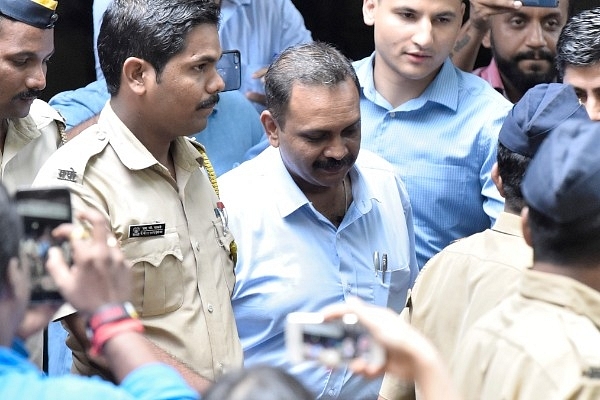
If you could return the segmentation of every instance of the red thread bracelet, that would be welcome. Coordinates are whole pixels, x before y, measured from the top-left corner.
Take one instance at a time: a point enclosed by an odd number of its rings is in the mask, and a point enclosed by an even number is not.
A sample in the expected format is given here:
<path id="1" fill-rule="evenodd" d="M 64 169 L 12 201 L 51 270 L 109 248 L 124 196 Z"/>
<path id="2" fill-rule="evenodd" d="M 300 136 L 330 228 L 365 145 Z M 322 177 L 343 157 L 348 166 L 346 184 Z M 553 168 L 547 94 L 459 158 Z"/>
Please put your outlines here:
<path id="1" fill-rule="evenodd" d="M 88 326 L 92 331 L 94 331 L 103 324 L 110 323 L 125 319 L 134 318 L 138 318 L 138 314 L 133 306 L 129 301 L 124 303 L 110 303 L 100 307 L 91 317 L 88 322 Z"/>
<path id="2" fill-rule="evenodd" d="M 144 330 L 143 324 L 138 319 L 132 318 L 128 318 L 126 319 L 121 319 L 117 321 L 106 323 L 99 326 L 93 331 L 91 342 L 90 354 L 93 356 L 99 356 L 101 353 L 104 346 L 109 340 L 122 333 L 129 332 L 135 332 L 142 333 Z"/>

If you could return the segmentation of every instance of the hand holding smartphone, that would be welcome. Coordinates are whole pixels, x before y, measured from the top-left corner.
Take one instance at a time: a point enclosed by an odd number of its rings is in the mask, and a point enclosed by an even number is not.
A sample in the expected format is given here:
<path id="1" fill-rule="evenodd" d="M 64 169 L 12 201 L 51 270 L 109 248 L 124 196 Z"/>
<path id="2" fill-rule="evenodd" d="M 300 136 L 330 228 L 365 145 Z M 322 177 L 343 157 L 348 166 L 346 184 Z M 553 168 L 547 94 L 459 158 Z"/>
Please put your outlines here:
<path id="1" fill-rule="evenodd" d="M 311 360 L 320 362 L 326 366 L 332 368 L 351 361 L 355 359 L 360 358 L 373 365 L 383 365 L 385 361 L 385 351 L 371 336 L 365 328 L 359 323 L 356 314 L 346 314 L 342 318 L 326 322 L 322 313 L 294 312 L 287 315 L 285 338 L 287 351 L 290 361 L 294 363 Z"/>
<path id="2" fill-rule="evenodd" d="M 62 297 L 52 278 L 47 272 L 45 265 L 49 248 L 53 246 L 58 246 L 62 248 L 65 255 L 65 259 L 69 260 L 70 248 L 68 241 L 63 239 L 58 240 L 53 237 L 51 233 L 53 229 L 63 223 L 72 223 L 72 215 L 69 189 L 64 188 L 47 188 L 35 189 L 19 189 L 15 195 L 17 210 L 23 221 L 23 234 L 20 245 L 20 252 L 21 262 L 28 263 L 30 269 L 31 285 L 31 303 L 45 303 L 49 302 L 58 303 L 63 301 Z"/>

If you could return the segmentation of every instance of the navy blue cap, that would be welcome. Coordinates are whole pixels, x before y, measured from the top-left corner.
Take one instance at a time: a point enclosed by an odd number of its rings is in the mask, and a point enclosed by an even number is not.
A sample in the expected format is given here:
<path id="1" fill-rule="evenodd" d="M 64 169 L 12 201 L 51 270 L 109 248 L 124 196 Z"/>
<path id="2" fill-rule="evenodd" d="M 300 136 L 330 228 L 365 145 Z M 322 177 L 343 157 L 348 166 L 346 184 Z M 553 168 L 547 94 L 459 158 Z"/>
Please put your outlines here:
<path id="1" fill-rule="evenodd" d="M 59 16 L 55 13 L 58 3 L 56 0 L 0 0 L 0 13 L 23 23 L 42 29 L 46 29 L 53 28 Z"/>
<path id="2" fill-rule="evenodd" d="M 600 214 L 600 155 L 597 150 L 600 142 L 600 123 L 589 121 L 568 121 L 554 129 L 539 149 L 528 168 L 521 187 L 524 199 L 528 205 L 557 223 L 566 223 L 578 221 L 590 216 Z"/>
<path id="3" fill-rule="evenodd" d="M 580 103 L 574 89 L 569 85 L 557 83 L 537 85 L 527 91 L 523 97 L 517 102 L 507 116 L 499 133 L 499 142 L 513 152 L 529 157 L 533 157 L 542 142 L 552 129 L 571 119 L 589 120 L 586 110 Z"/>

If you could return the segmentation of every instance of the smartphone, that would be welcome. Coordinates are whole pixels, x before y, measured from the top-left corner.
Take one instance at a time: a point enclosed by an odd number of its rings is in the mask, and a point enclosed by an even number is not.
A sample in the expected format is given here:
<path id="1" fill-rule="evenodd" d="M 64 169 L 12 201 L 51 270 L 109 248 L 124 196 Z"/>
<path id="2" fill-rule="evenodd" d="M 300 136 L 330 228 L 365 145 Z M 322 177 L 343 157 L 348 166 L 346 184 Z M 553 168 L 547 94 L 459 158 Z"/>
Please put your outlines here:
<path id="1" fill-rule="evenodd" d="M 523 6 L 538 7 L 551 7 L 553 8 L 558 7 L 559 1 L 560 0 L 522 0 L 522 2 Z"/>
<path id="2" fill-rule="evenodd" d="M 362 358 L 371 364 L 381 366 L 385 361 L 385 351 L 372 337 L 364 327 L 358 323 L 358 318 L 353 314 L 347 314 L 341 319 L 325 322 L 321 313 L 294 312 L 287 315 L 285 333 L 286 349 L 289 359 L 293 364 L 308 360 L 317 361 L 332 369 L 357 358 Z"/>
<path id="3" fill-rule="evenodd" d="M 239 50 L 227 50 L 223 51 L 222 55 L 217 64 L 217 70 L 225 83 L 224 91 L 238 90 L 241 85 L 241 56 Z"/>
<path id="4" fill-rule="evenodd" d="M 62 297 L 52 278 L 47 272 L 45 266 L 47 258 L 48 249 L 53 246 L 58 246 L 62 248 L 67 260 L 70 260 L 70 249 L 68 240 L 54 238 L 51 234 L 52 230 L 60 224 L 72 222 L 72 214 L 70 192 L 67 188 L 58 188 L 23 189 L 17 190 L 15 197 L 17 209 L 23 224 L 23 234 L 20 244 L 20 253 L 21 261 L 29 264 L 31 281 L 31 303 L 50 302 L 62 302 Z"/>

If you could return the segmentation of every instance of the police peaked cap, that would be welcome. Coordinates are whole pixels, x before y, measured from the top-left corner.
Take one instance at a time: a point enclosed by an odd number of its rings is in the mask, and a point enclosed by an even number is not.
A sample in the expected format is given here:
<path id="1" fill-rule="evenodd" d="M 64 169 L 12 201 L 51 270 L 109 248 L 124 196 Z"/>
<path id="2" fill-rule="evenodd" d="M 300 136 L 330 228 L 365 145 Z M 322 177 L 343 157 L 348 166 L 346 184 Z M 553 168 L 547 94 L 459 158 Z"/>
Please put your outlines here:
<path id="1" fill-rule="evenodd" d="M 568 85 L 556 83 L 537 85 L 527 91 L 523 97 L 517 102 L 507 116 L 499 133 L 499 142 L 513 152 L 529 157 L 533 157 L 542 142 L 551 130 L 569 120 L 589 120 L 586 110 L 580 103 L 574 89 Z"/>
<path id="2" fill-rule="evenodd" d="M 58 3 L 56 0 L 0 0 L 0 13 L 6 16 L 37 28 L 44 29 L 53 28 L 59 16 L 55 13 Z"/>
<path id="3" fill-rule="evenodd" d="M 600 122 L 586 121 L 568 121 L 552 131 L 534 156 L 526 172 L 521 189 L 527 204 L 557 223 L 577 223 L 600 213 L 600 155 L 597 150 L 600 142 Z"/>

